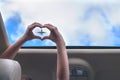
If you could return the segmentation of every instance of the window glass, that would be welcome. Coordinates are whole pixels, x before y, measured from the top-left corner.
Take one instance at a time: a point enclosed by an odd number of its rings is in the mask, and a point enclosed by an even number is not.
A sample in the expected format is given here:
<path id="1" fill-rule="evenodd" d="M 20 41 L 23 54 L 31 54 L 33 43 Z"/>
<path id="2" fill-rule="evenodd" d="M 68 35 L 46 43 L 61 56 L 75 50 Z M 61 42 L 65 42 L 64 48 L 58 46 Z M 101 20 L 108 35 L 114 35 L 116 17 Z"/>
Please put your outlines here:
<path id="1" fill-rule="evenodd" d="M 119 19 L 120 13 L 120 1 L 118 0 L 0 0 L 0 11 L 1 11 L 8 37 L 11 44 L 12 44 L 25 33 L 27 26 L 34 22 L 38 22 L 42 24 L 43 25 L 47 23 L 49 23 L 57 27 L 60 32 L 63 36 L 65 40 L 67 46 L 120 46 L 120 17 Z M 37 39 L 26 42 L 23 46 L 53 46 L 55 45 L 52 41 L 48 40 L 40 41 L 42 40 L 35 40 Z M 37 35 L 42 36 L 49 35 L 49 30 L 43 30 L 45 33 L 43 35 L 38 33 L 42 30 L 40 28 L 38 29 L 34 29 L 33 32 Z"/>

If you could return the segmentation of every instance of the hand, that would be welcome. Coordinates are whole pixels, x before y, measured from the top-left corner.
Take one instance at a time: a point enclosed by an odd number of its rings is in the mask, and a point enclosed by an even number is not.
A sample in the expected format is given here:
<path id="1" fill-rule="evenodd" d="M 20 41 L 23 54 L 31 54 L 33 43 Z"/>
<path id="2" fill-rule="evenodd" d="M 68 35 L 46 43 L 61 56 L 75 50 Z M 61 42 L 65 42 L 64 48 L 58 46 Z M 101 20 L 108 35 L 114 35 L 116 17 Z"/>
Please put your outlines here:
<path id="1" fill-rule="evenodd" d="M 41 37 L 39 36 L 33 35 L 35 34 L 31 31 L 36 27 L 38 27 L 42 28 L 42 25 L 40 23 L 36 23 L 36 22 L 32 24 L 28 26 L 28 27 L 23 37 L 27 42 L 27 40 L 36 39 L 41 39 Z"/>
<path id="2" fill-rule="evenodd" d="M 46 39 L 50 39 L 51 40 L 57 44 L 64 44 L 64 40 L 62 36 L 59 32 L 57 28 L 54 26 L 50 24 L 46 24 L 42 27 L 44 28 L 48 28 L 50 31 L 50 35 L 48 36 L 43 37 L 42 40 Z"/>

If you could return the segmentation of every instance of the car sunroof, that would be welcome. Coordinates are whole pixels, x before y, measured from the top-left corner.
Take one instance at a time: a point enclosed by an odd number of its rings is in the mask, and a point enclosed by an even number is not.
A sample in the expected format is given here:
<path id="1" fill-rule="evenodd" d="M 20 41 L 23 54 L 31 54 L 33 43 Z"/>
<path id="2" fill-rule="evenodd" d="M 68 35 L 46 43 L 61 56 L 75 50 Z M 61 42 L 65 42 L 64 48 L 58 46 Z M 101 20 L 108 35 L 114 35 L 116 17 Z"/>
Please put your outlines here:
<path id="1" fill-rule="evenodd" d="M 0 11 L 1 11 L 8 37 L 11 44 L 12 44 L 20 37 L 24 34 L 26 29 L 28 25 L 32 24 L 34 22 L 38 22 L 44 25 L 45 24 L 49 23 L 57 27 L 60 32 L 63 36 L 65 40 L 67 46 L 120 46 L 120 20 L 119 16 L 120 12 L 120 1 L 118 0 L 113 0 L 115 1 L 109 0 L 110 1 L 100 0 L 101 1 L 92 0 L 86 1 L 88 0 L 56 0 L 58 1 L 52 0 L 18 0 L 20 1 L 14 0 L 0 0 Z M 47 40 L 42 41 L 40 40 L 35 39 L 25 43 L 23 46 L 55 46 L 55 43 L 51 42 L 53 41 Z M 41 35 L 41 30 L 36 29 L 34 32 L 37 35 Z M 43 34 L 48 35 L 49 35 L 50 32 L 46 30 L 42 30 Z"/>

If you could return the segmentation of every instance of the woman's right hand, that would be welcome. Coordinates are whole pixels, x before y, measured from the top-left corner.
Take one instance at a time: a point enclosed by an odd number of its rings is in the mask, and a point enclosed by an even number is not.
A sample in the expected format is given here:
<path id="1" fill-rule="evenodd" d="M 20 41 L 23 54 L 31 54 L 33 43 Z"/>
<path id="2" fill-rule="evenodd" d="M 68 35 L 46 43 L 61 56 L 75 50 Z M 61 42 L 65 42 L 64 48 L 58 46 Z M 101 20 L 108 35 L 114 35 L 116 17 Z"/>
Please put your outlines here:
<path id="1" fill-rule="evenodd" d="M 57 27 L 54 26 L 50 24 L 46 24 L 42 27 L 44 28 L 48 28 L 50 31 L 50 35 L 48 36 L 43 37 L 42 40 L 47 39 L 49 39 L 56 43 L 57 45 L 61 44 L 59 45 L 64 44 L 65 44 L 64 40 L 62 36 L 58 30 Z"/>

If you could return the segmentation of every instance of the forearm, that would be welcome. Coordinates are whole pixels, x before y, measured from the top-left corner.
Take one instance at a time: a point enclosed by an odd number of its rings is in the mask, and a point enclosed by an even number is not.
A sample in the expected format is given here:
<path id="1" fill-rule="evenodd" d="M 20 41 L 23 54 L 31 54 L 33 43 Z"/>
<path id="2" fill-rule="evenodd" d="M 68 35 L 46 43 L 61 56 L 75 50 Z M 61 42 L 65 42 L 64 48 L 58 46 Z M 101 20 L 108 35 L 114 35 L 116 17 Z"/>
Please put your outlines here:
<path id="1" fill-rule="evenodd" d="M 69 80 L 69 66 L 67 53 L 66 48 L 64 43 L 59 43 L 58 45 L 57 43 L 57 48 L 58 52 L 57 57 L 57 79 L 60 80 Z"/>
<path id="2" fill-rule="evenodd" d="M 0 58 L 4 58 L 13 59 L 17 53 L 22 44 L 28 40 L 37 39 L 41 39 L 41 37 L 34 35 L 35 34 L 31 31 L 36 27 L 40 27 L 40 29 L 42 25 L 38 23 L 37 24 L 36 22 L 32 24 L 28 26 L 28 27 L 24 35 L 20 38 L 19 39 L 18 41 L 17 41 L 12 45 L 7 48 L 0 57 Z"/>
<path id="3" fill-rule="evenodd" d="M 11 45 L 4 51 L 0 57 L 1 58 L 13 59 L 17 53 L 22 44 L 26 41 L 23 36 L 21 38 L 12 45 Z"/>

